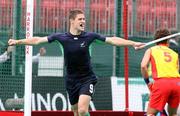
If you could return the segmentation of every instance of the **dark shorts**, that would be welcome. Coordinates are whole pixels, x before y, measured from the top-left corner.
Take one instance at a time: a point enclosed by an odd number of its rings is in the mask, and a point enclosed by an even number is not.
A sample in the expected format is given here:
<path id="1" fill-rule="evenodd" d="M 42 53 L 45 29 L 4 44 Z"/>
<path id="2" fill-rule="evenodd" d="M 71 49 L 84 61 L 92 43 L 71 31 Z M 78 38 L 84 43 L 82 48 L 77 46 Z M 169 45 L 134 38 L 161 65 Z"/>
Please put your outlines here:
<path id="1" fill-rule="evenodd" d="M 77 103 L 78 103 L 79 98 L 80 94 L 81 96 L 82 94 L 91 96 L 91 98 L 92 98 L 95 91 L 95 86 L 97 82 L 97 79 L 93 80 L 95 79 L 90 79 L 82 82 L 80 81 L 74 81 L 73 85 L 70 85 L 67 87 L 66 88 L 69 96 L 70 104 L 73 105 Z M 69 84 L 71 84 L 70 82 Z"/>

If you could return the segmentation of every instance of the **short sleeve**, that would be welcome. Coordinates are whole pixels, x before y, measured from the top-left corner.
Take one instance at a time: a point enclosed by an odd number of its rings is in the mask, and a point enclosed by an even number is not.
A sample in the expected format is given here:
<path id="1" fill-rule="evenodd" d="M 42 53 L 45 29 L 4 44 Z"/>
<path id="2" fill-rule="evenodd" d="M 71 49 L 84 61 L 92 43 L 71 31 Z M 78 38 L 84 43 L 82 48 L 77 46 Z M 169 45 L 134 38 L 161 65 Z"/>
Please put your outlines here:
<path id="1" fill-rule="evenodd" d="M 61 34 L 59 33 L 55 33 L 48 36 L 48 42 L 50 43 L 56 40 L 59 40 L 61 36 Z"/>
<path id="2" fill-rule="evenodd" d="M 94 39 L 99 40 L 105 42 L 106 38 L 105 36 L 95 33 L 92 33 L 94 37 Z"/>

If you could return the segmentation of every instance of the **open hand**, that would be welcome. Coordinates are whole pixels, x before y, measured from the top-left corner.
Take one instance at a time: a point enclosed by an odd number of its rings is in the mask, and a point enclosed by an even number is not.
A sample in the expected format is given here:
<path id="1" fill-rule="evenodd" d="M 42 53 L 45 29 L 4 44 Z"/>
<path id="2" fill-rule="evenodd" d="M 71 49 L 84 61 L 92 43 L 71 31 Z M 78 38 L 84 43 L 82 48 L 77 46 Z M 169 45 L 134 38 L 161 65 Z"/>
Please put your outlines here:
<path id="1" fill-rule="evenodd" d="M 141 49 L 145 47 L 145 43 L 137 42 L 132 46 L 136 49 L 134 50 L 138 50 Z"/>
<path id="2" fill-rule="evenodd" d="M 9 39 L 8 44 L 9 45 L 11 46 L 16 45 L 17 42 L 15 42 L 17 41 L 13 39 Z"/>

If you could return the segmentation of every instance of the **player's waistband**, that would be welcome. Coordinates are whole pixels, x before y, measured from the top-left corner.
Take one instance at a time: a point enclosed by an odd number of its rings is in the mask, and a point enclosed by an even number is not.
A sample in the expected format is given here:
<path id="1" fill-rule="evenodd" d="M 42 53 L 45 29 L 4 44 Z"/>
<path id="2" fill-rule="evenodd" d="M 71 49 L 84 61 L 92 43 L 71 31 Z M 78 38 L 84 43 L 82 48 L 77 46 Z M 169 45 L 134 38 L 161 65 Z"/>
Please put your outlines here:
<path id="1" fill-rule="evenodd" d="M 68 74 L 81 73 L 79 74 L 84 73 L 91 71 L 93 69 L 89 66 L 79 66 L 77 67 L 67 67 L 67 72 Z"/>
<path id="2" fill-rule="evenodd" d="M 156 78 L 152 78 L 155 80 L 180 80 L 180 77 L 158 77 Z"/>

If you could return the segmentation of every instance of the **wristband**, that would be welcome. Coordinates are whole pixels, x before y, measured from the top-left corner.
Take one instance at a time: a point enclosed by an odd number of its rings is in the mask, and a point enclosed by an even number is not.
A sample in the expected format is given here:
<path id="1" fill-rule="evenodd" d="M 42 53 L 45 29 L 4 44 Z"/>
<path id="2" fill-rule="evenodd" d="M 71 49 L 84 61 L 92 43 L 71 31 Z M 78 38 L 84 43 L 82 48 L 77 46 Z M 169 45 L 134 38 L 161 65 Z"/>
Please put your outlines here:
<path id="1" fill-rule="evenodd" d="M 145 83 L 148 84 L 150 83 L 149 78 L 144 78 Z"/>

